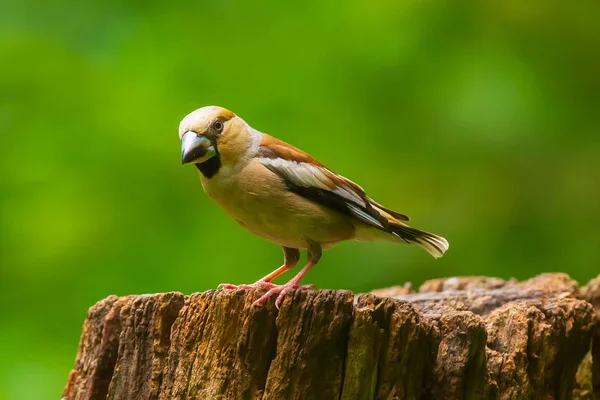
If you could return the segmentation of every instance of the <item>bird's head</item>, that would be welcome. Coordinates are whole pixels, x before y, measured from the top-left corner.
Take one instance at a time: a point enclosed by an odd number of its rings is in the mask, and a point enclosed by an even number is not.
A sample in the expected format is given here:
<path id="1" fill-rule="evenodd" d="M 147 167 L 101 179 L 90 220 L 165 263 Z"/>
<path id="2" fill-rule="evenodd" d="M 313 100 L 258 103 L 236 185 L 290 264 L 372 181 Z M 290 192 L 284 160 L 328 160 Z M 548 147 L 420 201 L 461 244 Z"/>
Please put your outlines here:
<path id="1" fill-rule="evenodd" d="M 251 139 L 249 134 L 249 128 L 246 123 L 232 112 L 224 108 L 216 106 L 207 106 L 189 113 L 181 122 L 179 128 L 179 134 L 182 144 L 182 164 L 194 163 L 202 173 L 209 178 L 217 172 L 221 165 L 236 162 L 248 147 L 248 143 Z"/>

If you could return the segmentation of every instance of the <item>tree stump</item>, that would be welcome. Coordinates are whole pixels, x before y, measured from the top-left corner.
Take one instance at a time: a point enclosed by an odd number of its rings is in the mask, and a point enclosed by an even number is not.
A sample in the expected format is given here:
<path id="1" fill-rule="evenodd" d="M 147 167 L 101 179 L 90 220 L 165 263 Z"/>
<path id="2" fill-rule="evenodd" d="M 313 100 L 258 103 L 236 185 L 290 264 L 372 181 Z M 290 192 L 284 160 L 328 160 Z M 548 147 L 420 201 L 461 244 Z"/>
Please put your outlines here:
<path id="1" fill-rule="evenodd" d="M 600 326 L 596 312 L 600 312 L 600 276 L 581 288 L 565 274 L 544 274 L 524 282 L 478 277 L 452 278 L 427 281 L 415 294 L 409 285 L 379 290 L 369 294 L 354 295 L 348 291 L 319 290 L 292 292 L 277 311 L 272 298 L 265 306 L 252 306 L 262 292 L 213 290 L 188 296 L 176 293 L 119 297 L 111 296 L 90 307 L 84 326 L 76 361 L 63 394 L 63 399 L 75 400 L 96 399 L 419 399 L 600 399 Z"/>

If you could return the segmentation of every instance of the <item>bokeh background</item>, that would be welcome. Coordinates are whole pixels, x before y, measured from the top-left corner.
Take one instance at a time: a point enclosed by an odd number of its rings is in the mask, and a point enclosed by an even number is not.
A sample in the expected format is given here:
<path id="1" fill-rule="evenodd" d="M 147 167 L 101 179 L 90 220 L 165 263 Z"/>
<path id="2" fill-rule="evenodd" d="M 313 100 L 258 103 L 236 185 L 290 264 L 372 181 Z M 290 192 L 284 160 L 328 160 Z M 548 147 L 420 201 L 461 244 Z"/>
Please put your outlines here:
<path id="1" fill-rule="evenodd" d="M 174 291 L 189 293 L 215 288 L 220 282 L 250 283 L 281 264 L 280 248 L 246 232 L 204 195 L 194 167 L 181 167 L 177 126 L 184 114 L 212 103 L 230 108 L 256 128 L 303 148 L 331 168 L 360 183 L 376 200 L 411 216 L 414 225 L 446 236 L 451 245 L 446 257 L 436 261 L 420 249 L 389 244 L 343 243 L 327 253 L 306 279 L 322 288 L 344 288 L 361 291 L 412 281 L 416 285 L 429 278 L 473 274 L 526 278 L 545 271 L 564 271 L 583 283 L 600 272 L 600 121 L 600 2 L 504 1 L 309 1 L 305 2 L 229 1 L 162 2 L 3 0 L 0 16 L 0 275 L 0 399 L 58 399 L 76 354 L 81 325 L 88 307 L 106 295 Z"/>

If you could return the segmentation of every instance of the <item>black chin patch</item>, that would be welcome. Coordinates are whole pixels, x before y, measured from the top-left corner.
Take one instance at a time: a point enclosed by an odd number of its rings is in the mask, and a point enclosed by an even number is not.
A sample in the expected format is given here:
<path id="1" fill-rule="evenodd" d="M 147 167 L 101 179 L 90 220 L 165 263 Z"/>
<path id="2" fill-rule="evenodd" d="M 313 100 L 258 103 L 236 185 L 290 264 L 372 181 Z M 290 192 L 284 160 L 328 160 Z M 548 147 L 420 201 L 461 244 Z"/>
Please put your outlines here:
<path id="1" fill-rule="evenodd" d="M 202 163 L 196 163 L 195 166 L 205 177 L 209 179 L 213 177 L 219 170 L 221 166 L 221 162 L 219 153 L 213 157 Z"/>

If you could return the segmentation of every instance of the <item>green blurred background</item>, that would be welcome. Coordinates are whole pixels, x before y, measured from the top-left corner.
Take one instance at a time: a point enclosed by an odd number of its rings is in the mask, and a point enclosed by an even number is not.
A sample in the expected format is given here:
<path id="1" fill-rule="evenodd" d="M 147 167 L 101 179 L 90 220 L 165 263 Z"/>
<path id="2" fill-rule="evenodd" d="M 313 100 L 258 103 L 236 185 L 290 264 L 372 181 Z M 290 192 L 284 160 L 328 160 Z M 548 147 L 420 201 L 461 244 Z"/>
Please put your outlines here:
<path id="1" fill-rule="evenodd" d="M 177 126 L 184 114 L 212 103 L 230 108 L 255 127 L 305 149 L 331 168 L 361 184 L 378 201 L 412 217 L 414 225 L 446 236 L 451 245 L 446 257 L 436 261 L 416 247 L 347 242 L 328 252 L 306 280 L 322 288 L 345 288 L 358 291 L 445 276 L 475 274 L 523 278 L 547 271 L 565 271 L 582 283 L 599 273 L 600 111 L 600 2 L 494 1 L 310 1 L 306 2 L 230 1 L 163 2 L 3 0 L 0 16 L 0 169 L 0 399 L 57 399 L 73 363 L 86 308 L 107 295 L 172 291 L 188 293 L 215 288 L 220 282 L 250 283 L 281 264 L 281 248 L 244 231 L 203 193 L 194 167 L 181 167 Z"/>

